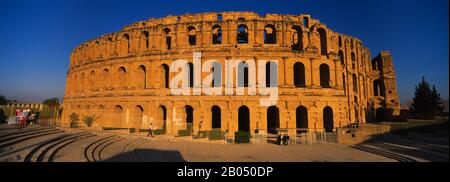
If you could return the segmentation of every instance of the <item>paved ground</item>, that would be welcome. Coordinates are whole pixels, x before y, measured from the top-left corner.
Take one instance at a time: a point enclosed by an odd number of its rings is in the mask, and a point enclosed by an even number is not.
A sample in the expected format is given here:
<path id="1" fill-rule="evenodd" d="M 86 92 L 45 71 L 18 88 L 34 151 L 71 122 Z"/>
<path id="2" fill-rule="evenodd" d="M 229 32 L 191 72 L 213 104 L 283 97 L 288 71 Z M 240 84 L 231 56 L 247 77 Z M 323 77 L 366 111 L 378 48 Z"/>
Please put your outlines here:
<path id="1" fill-rule="evenodd" d="M 162 137 L 146 138 L 144 134 L 125 135 L 121 134 L 104 132 L 97 132 L 49 127 L 30 127 L 21 132 L 9 125 L 0 125 L 0 161 L 23 162 L 64 162 L 69 161 L 73 162 L 116 161 L 150 162 L 155 161 L 191 161 L 195 162 L 206 161 L 210 162 L 221 161 L 256 161 L 260 162 L 269 161 L 290 162 L 315 161 L 341 161 L 356 162 L 365 161 L 372 162 L 399 161 L 403 162 L 426 161 L 449 161 L 449 149 L 448 140 L 411 139 L 410 137 L 392 137 L 381 140 L 372 140 L 354 146 L 334 144 L 295 145 L 283 146 L 271 144 L 227 144 L 193 141 L 180 138 L 166 138 Z"/>

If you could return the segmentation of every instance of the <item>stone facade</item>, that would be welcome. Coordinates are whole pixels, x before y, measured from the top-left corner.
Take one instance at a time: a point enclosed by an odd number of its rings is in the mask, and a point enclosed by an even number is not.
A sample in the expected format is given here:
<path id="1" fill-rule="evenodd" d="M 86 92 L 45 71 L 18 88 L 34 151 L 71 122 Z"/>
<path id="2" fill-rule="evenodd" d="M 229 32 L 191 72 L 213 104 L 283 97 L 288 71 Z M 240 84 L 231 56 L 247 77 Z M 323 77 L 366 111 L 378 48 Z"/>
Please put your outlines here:
<path id="1" fill-rule="evenodd" d="M 148 128 L 150 123 L 156 128 L 164 128 L 167 135 L 178 135 L 178 131 L 186 128 L 188 124 L 192 126 L 194 132 L 219 128 L 230 135 L 239 130 L 262 133 L 272 132 L 276 129 L 288 129 L 291 134 L 295 134 L 297 128 L 309 131 L 332 131 L 339 127 L 354 123 L 363 123 L 372 120 L 374 107 L 392 108 L 396 113 L 399 105 L 395 82 L 395 74 L 389 53 L 381 53 L 383 70 L 373 70 L 371 55 L 368 48 L 356 37 L 334 32 L 324 24 L 306 14 L 292 15 L 268 14 L 261 16 L 253 12 L 223 12 L 217 13 L 189 14 L 142 21 L 124 27 L 122 31 L 104 35 L 85 42 L 74 49 L 70 57 L 70 67 L 67 73 L 66 91 L 63 105 L 64 111 L 62 121 L 62 126 L 68 126 L 70 122 L 69 115 L 73 113 L 98 116 L 92 127 Z M 279 98 L 276 105 L 269 107 L 259 105 L 259 99 L 267 96 L 255 95 L 232 95 L 208 96 L 203 94 L 198 96 L 171 96 L 168 83 L 177 73 L 169 71 L 171 63 L 179 58 L 192 61 L 194 50 L 202 53 L 201 61 L 218 60 L 221 64 L 220 69 L 224 70 L 225 60 L 278 60 L 277 81 Z M 374 79 L 381 79 L 388 94 L 381 96 L 374 96 Z M 225 88 L 225 74 L 221 74 L 221 86 Z M 390 102 L 385 105 L 380 105 L 380 99 Z M 202 79 L 211 73 L 201 72 Z"/>

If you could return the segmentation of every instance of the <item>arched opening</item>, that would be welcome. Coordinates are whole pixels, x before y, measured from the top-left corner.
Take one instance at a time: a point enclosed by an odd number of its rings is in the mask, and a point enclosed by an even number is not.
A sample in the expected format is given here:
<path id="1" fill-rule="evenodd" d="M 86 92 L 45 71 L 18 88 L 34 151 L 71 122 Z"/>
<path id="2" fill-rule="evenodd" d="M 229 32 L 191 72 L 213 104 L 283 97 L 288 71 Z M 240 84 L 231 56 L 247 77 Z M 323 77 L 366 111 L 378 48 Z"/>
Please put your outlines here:
<path id="1" fill-rule="evenodd" d="M 320 68 L 320 86 L 324 88 L 330 88 L 330 77 L 329 68 L 327 64 L 321 64 L 319 70 Z"/>
<path id="2" fill-rule="evenodd" d="M 134 110 L 134 120 L 135 126 L 140 127 L 141 127 L 143 122 L 143 118 L 144 110 L 142 106 L 138 105 L 137 105 Z"/>
<path id="3" fill-rule="evenodd" d="M 385 95 L 382 89 L 382 81 L 381 83 L 380 79 L 377 79 L 373 81 L 373 84 L 374 96 L 385 96 Z"/>
<path id="4" fill-rule="evenodd" d="M 352 75 L 353 87 L 353 91 L 357 93 L 358 91 L 358 83 L 356 82 L 358 82 L 356 74 L 354 74 Z"/>
<path id="5" fill-rule="evenodd" d="M 342 73 L 342 81 L 344 90 L 344 94 L 346 94 L 346 89 L 347 91 L 346 87 L 347 88 L 345 79 L 345 75 L 346 74 Z"/>
<path id="6" fill-rule="evenodd" d="M 275 62 L 271 61 L 270 61 L 266 63 L 266 87 L 275 87 L 279 84 L 277 84 L 278 80 L 277 65 Z"/>
<path id="7" fill-rule="evenodd" d="M 308 127 L 308 115 L 307 108 L 303 106 L 298 106 L 296 109 L 296 123 L 297 129 L 307 129 Z M 305 130 L 297 130 L 297 133 L 305 132 Z"/>
<path id="8" fill-rule="evenodd" d="M 241 87 L 248 87 L 248 64 L 244 61 L 243 61 L 238 64 L 238 86 Z"/>
<path id="9" fill-rule="evenodd" d="M 341 36 L 338 36 L 338 46 L 341 47 L 342 47 L 342 40 Z"/>
<path id="10" fill-rule="evenodd" d="M 128 54 L 130 49 L 130 36 L 127 34 L 123 34 L 120 41 L 120 46 L 121 44 L 120 48 L 121 56 Z"/>
<path id="11" fill-rule="evenodd" d="M 219 106 L 215 105 L 216 106 L 213 106 L 211 110 L 212 118 L 212 128 L 221 128 L 221 110 Z"/>
<path id="12" fill-rule="evenodd" d="M 104 70 L 103 68 L 102 75 L 102 80 L 101 82 L 103 83 L 102 86 L 107 88 L 108 86 L 109 88 L 109 71 L 106 67 Z"/>
<path id="13" fill-rule="evenodd" d="M 144 49 L 141 50 L 148 50 L 149 46 L 149 33 L 147 31 L 143 31 L 141 34 L 140 39 L 141 37 L 140 42 L 140 47 Z"/>
<path id="14" fill-rule="evenodd" d="M 345 65 L 345 61 L 343 51 L 341 50 L 339 50 L 338 53 L 340 61 L 342 65 Z"/>
<path id="15" fill-rule="evenodd" d="M 157 122 L 156 128 L 157 127 L 163 128 L 162 129 L 164 134 L 166 130 L 167 111 L 167 110 L 165 106 L 161 105 L 158 108 L 158 114 L 157 112 L 158 117 L 156 122 Z"/>
<path id="16" fill-rule="evenodd" d="M 126 76 L 127 72 L 125 68 L 126 67 L 120 67 L 118 70 L 118 84 L 119 82 L 118 86 L 121 87 L 125 87 L 126 85 Z"/>
<path id="17" fill-rule="evenodd" d="M 186 118 L 187 129 L 190 130 L 193 128 L 193 124 L 194 116 L 193 114 L 194 110 L 190 105 L 186 105 L 185 108 L 186 117 L 185 120 Z"/>
<path id="18" fill-rule="evenodd" d="M 333 116 L 333 112 L 331 107 L 327 106 L 323 109 L 323 123 L 325 131 L 326 132 L 333 132 L 334 125 Z"/>
<path id="19" fill-rule="evenodd" d="M 146 69 L 144 65 L 140 65 L 137 69 L 136 76 L 137 88 L 145 89 L 146 87 Z"/>
<path id="20" fill-rule="evenodd" d="M 168 28 L 164 28 L 165 36 L 165 37 L 166 50 L 171 50 L 171 38 L 170 34 L 171 30 Z"/>
<path id="21" fill-rule="evenodd" d="M 381 122 L 386 121 L 386 110 L 383 108 L 377 108 L 375 112 L 375 118 L 377 122 Z"/>
<path id="22" fill-rule="evenodd" d="M 167 64 L 163 64 L 160 66 L 160 70 L 161 86 L 163 88 L 169 88 L 169 66 Z"/>
<path id="23" fill-rule="evenodd" d="M 214 25 L 212 28 L 213 32 L 212 30 L 212 44 L 221 44 L 222 42 L 222 31 L 220 26 L 218 25 Z"/>
<path id="24" fill-rule="evenodd" d="M 95 89 L 96 87 L 94 80 L 96 79 L 95 76 L 95 71 L 91 71 L 89 75 L 89 80 L 88 78 L 89 82 L 89 85 L 88 85 L 91 89 Z"/>
<path id="25" fill-rule="evenodd" d="M 241 106 L 238 110 L 238 131 L 244 131 L 249 132 L 250 130 L 250 112 L 248 107 L 246 106 Z"/>
<path id="26" fill-rule="evenodd" d="M 114 115 L 113 119 L 117 119 L 118 120 L 116 126 L 120 126 L 122 124 L 123 120 L 123 107 L 119 105 L 116 105 L 114 108 Z"/>
<path id="27" fill-rule="evenodd" d="M 189 45 L 192 46 L 196 45 L 196 36 L 197 32 L 195 28 L 196 27 L 190 26 L 188 28 L 188 37 Z"/>
<path id="28" fill-rule="evenodd" d="M 276 29 L 274 25 L 269 24 L 264 27 L 264 44 L 275 44 L 276 42 Z"/>
<path id="29" fill-rule="evenodd" d="M 189 87 L 193 87 L 194 85 L 194 68 L 193 63 L 189 62 L 188 64 L 189 68 Z"/>
<path id="30" fill-rule="evenodd" d="M 304 63 L 298 62 L 297 61 L 294 65 L 294 72 L 293 70 L 294 78 L 294 83 L 295 87 L 304 87 L 306 86 L 305 81 L 305 68 L 303 64 Z"/>
<path id="31" fill-rule="evenodd" d="M 298 51 L 302 51 L 303 50 L 303 46 L 302 37 L 303 32 L 301 28 L 302 27 L 297 26 L 293 26 L 292 29 L 292 50 Z"/>
<path id="32" fill-rule="evenodd" d="M 213 83 L 213 87 L 221 87 L 222 74 L 221 73 L 221 64 L 218 62 L 213 62 L 212 66 L 213 66 L 212 70 L 213 74 L 213 78 L 212 83 Z"/>
<path id="33" fill-rule="evenodd" d="M 267 110 L 267 133 L 273 134 L 277 134 L 277 128 L 280 128 L 279 113 L 279 111 L 277 107 L 275 106 L 270 106 Z"/>
<path id="34" fill-rule="evenodd" d="M 356 63 L 356 57 L 354 52 L 351 53 L 352 68 L 353 69 L 355 69 Z"/>
<path id="35" fill-rule="evenodd" d="M 242 24 L 241 23 L 238 27 L 237 32 L 237 43 L 240 44 L 244 44 L 248 43 L 248 29 L 246 25 Z"/>
<path id="36" fill-rule="evenodd" d="M 327 49 L 327 40 L 326 31 L 322 28 L 317 29 L 318 32 L 320 37 L 320 49 L 321 55 L 326 55 L 328 54 Z"/>

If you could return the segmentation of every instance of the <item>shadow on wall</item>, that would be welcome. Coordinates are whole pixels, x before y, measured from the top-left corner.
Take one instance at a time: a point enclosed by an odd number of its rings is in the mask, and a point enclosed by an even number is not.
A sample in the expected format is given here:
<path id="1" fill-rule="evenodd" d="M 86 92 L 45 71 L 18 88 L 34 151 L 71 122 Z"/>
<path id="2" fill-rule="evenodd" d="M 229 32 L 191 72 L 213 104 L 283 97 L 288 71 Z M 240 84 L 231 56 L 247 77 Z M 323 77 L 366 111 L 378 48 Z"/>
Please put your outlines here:
<path id="1" fill-rule="evenodd" d="M 171 150 L 167 150 L 147 149 L 135 149 L 135 150 L 119 154 L 103 160 L 105 162 L 187 162 L 183 157 L 179 151 Z"/>

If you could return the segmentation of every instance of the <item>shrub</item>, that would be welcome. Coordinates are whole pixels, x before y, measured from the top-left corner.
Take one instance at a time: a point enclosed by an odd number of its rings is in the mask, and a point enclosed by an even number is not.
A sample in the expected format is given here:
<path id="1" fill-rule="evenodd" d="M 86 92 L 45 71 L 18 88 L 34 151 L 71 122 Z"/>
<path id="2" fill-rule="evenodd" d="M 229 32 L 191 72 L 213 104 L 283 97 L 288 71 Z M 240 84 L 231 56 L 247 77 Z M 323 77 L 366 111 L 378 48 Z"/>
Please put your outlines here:
<path id="1" fill-rule="evenodd" d="M 190 130 L 179 130 L 178 132 L 178 136 L 190 136 L 191 134 Z"/>
<path id="2" fill-rule="evenodd" d="M 236 132 L 235 133 L 235 143 L 249 143 L 250 141 L 250 133 L 245 131 L 238 131 Z"/>
<path id="3" fill-rule="evenodd" d="M 85 116 L 83 117 L 83 121 L 86 125 L 87 127 L 91 127 L 91 126 L 95 119 L 95 116 L 93 115 L 91 116 Z"/>
<path id="4" fill-rule="evenodd" d="M 212 129 L 208 134 L 208 139 L 211 140 L 222 140 L 224 139 L 224 135 L 226 133 L 220 130 L 222 129 Z"/>
<path id="5" fill-rule="evenodd" d="M 136 129 L 134 128 L 129 128 L 129 133 L 135 133 L 136 131 Z"/>
<path id="6" fill-rule="evenodd" d="M 157 130 L 153 130 L 153 134 L 156 135 L 162 135 L 166 132 L 162 129 L 155 129 Z M 147 131 L 148 133 L 148 130 Z"/>
<path id="7" fill-rule="evenodd" d="M 79 127 L 76 125 L 78 125 L 79 115 L 75 113 L 71 113 L 70 118 L 70 122 L 71 120 L 70 124 L 70 128 L 75 128 Z"/>

